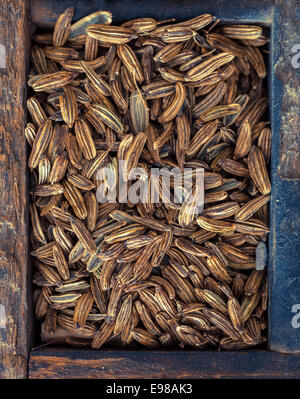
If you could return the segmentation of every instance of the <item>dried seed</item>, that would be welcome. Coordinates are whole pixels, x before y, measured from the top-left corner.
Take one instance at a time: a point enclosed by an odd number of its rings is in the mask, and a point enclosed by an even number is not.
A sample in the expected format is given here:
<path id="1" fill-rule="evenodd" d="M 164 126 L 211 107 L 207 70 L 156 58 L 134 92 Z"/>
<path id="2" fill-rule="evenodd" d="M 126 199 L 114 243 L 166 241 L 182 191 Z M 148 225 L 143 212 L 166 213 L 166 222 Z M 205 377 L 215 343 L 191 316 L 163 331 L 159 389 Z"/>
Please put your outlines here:
<path id="1" fill-rule="evenodd" d="M 135 133 L 137 134 L 141 132 L 146 132 L 149 124 L 149 110 L 147 104 L 139 90 L 134 92 L 130 94 L 130 112 L 132 124 Z"/>
<path id="2" fill-rule="evenodd" d="M 101 43 L 108 44 L 116 44 L 121 45 L 130 41 L 135 37 L 134 31 L 130 29 L 119 26 L 113 26 L 97 24 L 94 24 L 87 27 L 86 31 L 89 36 L 97 40 Z"/>
<path id="3" fill-rule="evenodd" d="M 234 329 L 228 318 L 223 315 L 219 311 L 215 310 L 205 309 L 203 311 L 204 315 L 208 318 L 211 323 L 215 325 L 219 328 L 234 341 L 236 341 L 240 339 L 239 335 Z"/>
<path id="4" fill-rule="evenodd" d="M 42 155 L 46 150 L 51 138 L 53 129 L 52 124 L 50 120 L 48 120 L 43 124 L 42 124 L 38 130 L 33 143 L 32 148 L 28 162 L 28 166 L 33 169 L 37 167 L 39 162 Z"/>
<path id="5" fill-rule="evenodd" d="M 254 294 L 255 293 L 256 293 L 260 286 L 263 278 L 265 274 L 264 275 L 264 271 L 254 270 L 253 270 L 246 282 L 245 284 L 244 291 L 245 295 L 249 296 Z"/>
<path id="6" fill-rule="evenodd" d="M 76 216 L 80 219 L 85 219 L 87 216 L 87 212 L 83 197 L 81 193 L 74 185 L 69 182 L 65 180 L 63 184 L 64 190 L 64 195 L 66 199 L 71 206 Z"/>
<path id="7" fill-rule="evenodd" d="M 201 216 L 196 219 L 196 220 L 200 227 L 206 230 L 213 232 L 220 233 L 233 232 L 235 229 L 235 225 L 232 223 L 219 220 L 217 220 L 209 219 Z"/>
<path id="8" fill-rule="evenodd" d="M 54 89 L 58 89 L 63 87 L 71 83 L 72 81 L 77 75 L 78 74 L 66 71 L 59 71 L 57 72 L 39 75 L 31 85 L 34 91 L 38 92 L 46 90 Z"/>
<path id="9" fill-rule="evenodd" d="M 261 195 L 246 203 L 246 204 L 241 207 L 235 215 L 235 219 L 238 221 L 243 221 L 247 220 L 252 217 L 252 215 L 256 212 L 264 205 L 270 201 L 270 195 Z"/>
<path id="10" fill-rule="evenodd" d="M 185 100 L 186 96 L 186 91 L 184 86 L 181 82 L 177 82 L 175 86 L 175 93 L 169 106 L 159 118 L 159 122 L 166 122 L 170 121 L 175 118 Z"/>
<path id="11" fill-rule="evenodd" d="M 201 80 L 208 76 L 218 68 L 228 63 L 234 59 L 234 55 L 230 53 L 226 52 L 222 52 L 217 55 L 210 57 L 198 65 L 197 65 L 189 70 L 186 75 L 185 80 L 191 82 L 196 82 Z"/>
<path id="12" fill-rule="evenodd" d="M 35 269 L 33 279 L 38 288 L 34 292 L 36 316 L 43 322 L 42 331 L 50 337 L 63 331 L 66 343 L 74 346 L 99 348 L 111 340 L 130 346 L 135 341 L 149 348 L 176 346 L 205 349 L 209 346 L 232 350 L 252 347 L 267 340 L 261 333 L 266 329 L 267 281 L 264 271 L 266 242 L 268 233 L 270 186 L 267 167 L 270 157 L 271 132 L 266 112 L 269 101 L 264 96 L 266 69 L 261 48 L 269 41 L 262 33 L 262 28 L 250 25 L 218 25 L 219 20 L 208 13 L 174 25 L 174 19 L 158 22 L 152 18 L 139 18 L 125 22 L 120 26 L 111 26 L 112 16 L 109 11 L 98 11 L 71 25 L 74 9 L 70 6 L 57 20 L 53 33 L 35 33 L 31 52 L 32 70 L 27 83 L 38 93 L 28 99 L 27 105 L 31 122 L 26 125 L 24 136 L 32 149 L 28 164 L 32 172 L 30 213 L 32 225 L 31 237 Z M 140 201 L 128 200 L 118 188 L 114 202 L 106 197 L 123 181 L 130 192 L 136 188 L 135 178 L 149 189 L 145 194 L 139 187 Z M 180 172 L 189 167 L 185 177 L 189 179 L 190 187 L 181 187 Z M 162 167 L 162 179 L 151 180 L 152 168 Z M 202 172 L 200 192 L 197 187 L 196 168 Z M 170 187 L 166 190 L 164 178 L 170 179 Z M 152 192 L 156 193 L 158 202 L 153 201 Z M 207 30 L 199 31 L 214 22 Z"/>
<path id="13" fill-rule="evenodd" d="M 261 193 L 262 194 L 269 194 L 271 190 L 271 186 L 266 167 L 264 155 L 257 147 L 253 145 L 250 150 L 248 158 L 248 166 L 250 175 L 255 184 Z"/>
<path id="14" fill-rule="evenodd" d="M 96 73 L 92 67 L 88 65 L 89 64 L 81 60 L 81 65 L 89 80 L 96 90 L 98 90 L 102 95 L 107 96 L 111 95 L 111 92 L 109 84 L 104 80 L 101 77 L 101 76 Z"/>
<path id="15" fill-rule="evenodd" d="M 123 44 L 117 47 L 117 53 L 119 57 L 125 66 L 132 75 L 134 79 L 135 81 L 135 78 L 137 82 L 142 83 L 144 79 L 142 68 L 138 59 L 133 50 L 127 44 Z"/>
<path id="16" fill-rule="evenodd" d="M 234 153 L 234 158 L 238 160 L 239 159 L 246 157 L 250 149 L 251 145 L 251 126 L 249 122 L 243 122 L 240 126 L 238 134 L 238 139 L 237 137 Z"/>
<path id="17" fill-rule="evenodd" d="M 123 133 L 124 128 L 120 120 L 115 113 L 110 110 L 104 106 L 103 106 L 99 104 L 93 104 L 90 109 L 94 112 L 96 116 L 98 116 L 103 123 L 118 133 Z"/>
<path id="18" fill-rule="evenodd" d="M 221 30 L 225 35 L 226 36 L 233 39 L 243 39 L 252 40 L 257 38 L 261 36 L 262 32 L 262 28 L 258 26 L 251 25 L 232 25 L 230 26 L 225 26 L 221 28 Z"/>
<path id="19" fill-rule="evenodd" d="M 105 322 L 104 322 L 99 330 L 97 330 L 92 342 L 92 348 L 97 349 L 98 349 L 105 344 L 111 336 L 113 332 L 114 328 L 114 324 L 109 324 Z"/>
<path id="20" fill-rule="evenodd" d="M 85 248 L 89 251 L 93 253 L 94 251 L 95 253 L 97 249 L 94 241 L 91 236 L 89 232 L 84 225 L 79 219 L 72 217 L 70 219 L 71 226 L 73 231 L 77 237 L 82 243 Z"/>
<path id="21" fill-rule="evenodd" d="M 159 346 L 159 345 L 154 336 L 146 330 L 139 328 L 136 327 L 132 332 L 132 335 L 134 339 L 138 342 L 143 345 L 151 348 L 155 348 Z"/>

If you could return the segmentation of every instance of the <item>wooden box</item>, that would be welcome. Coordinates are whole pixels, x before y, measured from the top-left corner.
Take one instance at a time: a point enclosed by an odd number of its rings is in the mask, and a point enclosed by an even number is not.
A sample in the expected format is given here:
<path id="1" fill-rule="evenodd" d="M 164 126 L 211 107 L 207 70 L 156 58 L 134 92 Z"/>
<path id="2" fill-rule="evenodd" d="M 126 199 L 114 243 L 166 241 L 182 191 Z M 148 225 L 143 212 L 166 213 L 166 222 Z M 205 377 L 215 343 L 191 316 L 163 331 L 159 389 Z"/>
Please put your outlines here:
<path id="1" fill-rule="evenodd" d="M 299 85 L 299 30 L 300 10 L 298 0 L 244 0 L 234 1 L 218 0 L 212 1 L 186 0 L 116 1 L 108 2 L 100 0 L 14 0 L 1 0 L 0 9 L 0 213 L 0 378 L 149 378 L 296 377 L 300 377 L 300 273 L 299 256 L 300 238 L 298 197 L 300 192 L 300 166 L 299 149 L 300 137 L 299 106 L 300 102 Z M 28 183 L 26 144 L 24 133 L 27 115 L 26 106 L 26 81 L 29 68 L 30 38 L 32 26 L 52 27 L 58 15 L 67 7 L 72 5 L 76 6 L 75 20 L 98 9 L 108 9 L 113 12 L 114 22 L 144 16 L 155 17 L 161 20 L 171 17 L 178 19 L 187 19 L 206 12 L 220 16 L 226 22 L 254 23 L 269 27 L 271 36 L 269 71 L 270 113 L 273 134 L 271 173 L 272 181 L 271 226 L 268 269 L 269 287 L 268 329 L 269 333 L 267 349 L 229 352 L 180 350 L 162 351 L 114 349 L 90 350 L 46 346 L 35 349 L 37 343 L 32 306 L 32 278 L 29 254 Z"/>

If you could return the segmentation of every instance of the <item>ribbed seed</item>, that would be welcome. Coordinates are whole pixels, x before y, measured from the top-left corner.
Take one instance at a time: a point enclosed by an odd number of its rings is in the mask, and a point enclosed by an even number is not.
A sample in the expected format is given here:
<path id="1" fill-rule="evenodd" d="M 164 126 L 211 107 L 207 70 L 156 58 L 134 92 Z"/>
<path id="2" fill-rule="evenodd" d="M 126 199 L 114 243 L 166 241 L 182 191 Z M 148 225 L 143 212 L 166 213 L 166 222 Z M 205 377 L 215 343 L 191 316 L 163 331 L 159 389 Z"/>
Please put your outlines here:
<path id="1" fill-rule="evenodd" d="M 227 85 L 226 83 L 222 81 L 222 82 L 218 83 L 214 89 L 202 100 L 195 105 L 192 110 L 193 116 L 195 118 L 199 118 L 201 115 L 220 103 L 227 90 Z"/>
<path id="2" fill-rule="evenodd" d="M 92 85 L 96 88 L 95 89 L 99 91 L 102 95 L 107 96 L 111 95 L 111 92 L 109 84 L 104 80 L 101 77 L 101 76 L 96 73 L 92 67 L 88 65 L 89 64 L 81 60 L 81 64 L 83 69 Z"/>
<path id="3" fill-rule="evenodd" d="M 252 217 L 255 212 L 256 212 L 270 200 L 270 195 L 261 195 L 243 205 L 235 215 L 235 219 L 238 221 L 245 221 Z"/>
<path id="4" fill-rule="evenodd" d="M 174 43 L 176 44 L 171 43 L 164 47 L 159 51 L 157 53 L 154 57 L 154 61 L 162 63 L 166 63 L 173 59 L 181 50 L 183 45 L 181 44 L 183 43 Z"/>
<path id="5" fill-rule="evenodd" d="M 186 91 L 184 86 L 181 82 L 177 82 L 175 86 L 175 92 L 173 96 L 172 100 L 169 106 L 159 118 L 158 120 L 161 122 L 166 122 L 170 121 L 175 118 L 184 102 L 186 97 Z"/>
<path id="6" fill-rule="evenodd" d="M 72 128 L 76 118 L 77 118 L 78 109 L 77 102 L 74 92 L 73 87 L 71 86 L 65 86 L 64 89 L 65 94 L 64 95 L 59 97 L 59 101 L 62 117 L 64 121 L 68 126 L 70 128 Z"/>
<path id="7" fill-rule="evenodd" d="M 100 349 L 103 344 L 109 339 L 113 332 L 114 328 L 114 324 L 109 324 L 105 322 L 104 322 L 99 330 L 97 330 L 92 342 L 92 348 L 96 349 Z"/>
<path id="8" fill-rule="evenodd" d="M 136 91 L 130 94 L 130 112 L 132 124 L 135 133 L 137 134 L 141 132 L 146 132 L 149 124 L 149 111 L 146 100 L 145 101 L 140 91 Z"/>
<path id="9" fill-rule="evenodd" d="M 48 69 L 46 58 L 44 52 L 40 46 L 34 45 L 33 45 L 31 49 L 31 60 L 34 67 L 34 68 L 38 74 L 45 74 L 49 72 Z"/>
<path id="10" fill-rule="evenodd" d="M 56 243 L 53 247 L 53 256 L 56 266 L 57 269 L 59 273 L 64 280 L 66 280 L 69 278 L 70 274 L 68 264 L 65 258 L 64 254 L 60 245 Z"/>
<path id="11" fill-rule="evenodd" d="M 103 106 L 99 104 L 95 104 L 91 106 L 91 110 L 101 119 L 103 123 L 118 133 L 122 134 L 124 129 L 123 125 L 120 120 L 115 113 L 110 110 L 104 106 Z"/>
<path id="12" fill-rule="evenodd" d="M 51 302 L 60 304 L 71 303 L 75 302 L 76 300 L 80 298 L 82 294 L 70 292 L 71 293 L 66 293 L 58 295 L 54 295 L 50 296 L 50 298 Z"/>
<path id="13" fill-rule="evenodd" d="M 243 122 L 240 127 L 239 130 L 238 135 L 238 139 L 237 137 L 234 153 L 234 158 L 238 160 L 247 156 L 251 146 L 251 126 L 249 122 Z"/>
<path id="14" fill-rule="evenodd" d="M 251 257 L 241 250 L 224 242 L 219 242 L 218 245 L 222 252 L 228 259 L 230 261 L 235 262 L 246 263 L 250 261 Z"/>
<path id="15" fill-rule="evenodd" d="M 67 47 L 56 47 L 48 46 L 44 48 L 44 53 L 47 58 L 54 61 L 59 62 L 69 59 L 78 59 L 79 57 L 79 52 L 74 49 Z"/>
<path id="16" fill-rule="evenodd" d="M 122 24 L 123 27 L 128 28 L 132 30 L 138 34 L 152 31 L 156 27 L 157 23 L 156 19 L 150 18 L 136 18 L 138 19 L 133 19 Z"/>
<path id="17" fill-rule="evenodd" d="M 235 331 L 231 323 L 228 318 L 223 315 L 219 311 L 215 310 L 205 309 L 203 311 L 204 315 L 208 318 L 211 323 L 215 325 L 219 328 L 234 341 L 236 341 L 240 338 L 239 334 Z"/>
<path id="18" fill-rule="evenodd" d="M 254 310 L 258 304 L 261 298 L 261 292 L 258 290 L 254 295 L 248 296 L 244 296 L 241 304 L 241 308 L 243 313 L 243 318 L 244 322 L 246 322 L 252 314 Z"/>
<path id="19" fill-rule="evenodd" d="M 51 89 L 58 89 L 63 87 L 71 83 L 72 81 L 77 75 L 78 74 L 66 71 L 58 71 L 58 72 L 47 74 L 39 75 L 32 84 L 31 87 L 32 87 L 34 91 L 38 92 Z"/>
<path id="20" fill-rule="evenodd" d="M 44 197 L 46 197 L 63 193 L 64 192 L 64 188 L 62 185 L 58 184 L 41 184 L 43 185 L 36 186 L 31 193 L 37 196 Z"/>
<path id="21" fill-rule="evenodd" d="M 144 79 L 142 68 L 138 59 L 133 50 L 127 44 L 123 44 L 117 47 L 117 53 L 119 57 L 122 61 L 125 66 L 132 75 L 137 82 L 142 83 Z"/>
<path id="22" fill-rule="evenodd" d="M 143 345 L 151 348 L 155 348 L 159 346 L 158 340 L 157 342 L 154 336 L 146 330 L 139 328 L 136 327 L 131 333 L 134 339 L 138 342 Z"/>
<path id="23" fill-rule="evenodd" d="M 217 55 L 211 57 L 207 59 L 198 65 L 188 71 L 185 78 L 186 81 L 193 82 L 199 81 L 204 78 L 208 76 L 218 68 L 226 64 L 234 59 L 234 55 L 230 53 L 226 52 L 222 52 Z"/>
<path id="24" fill-rule="evenodd" d="M 40 185 L 48 183 L 49 179 L 50 166 L 50 162 L 46 155 L 44 154 L 43 154 L 40 159 L 38 167 L 38 172 L 39 176 L 38 183 Z"/>
<path id="25" fill-rule="evenodd" d="M 257 143 L 258 148 L 260 149 L 264 156 L 265 162 L 267 165 L 270 159 L 271 149 L 271 133 L 272 135 L 271 129 L 267 128 L 263 128 L 258 138 Z"/>
<path id="26" fill-rule="evenodd" d="M 234 327 L 238 332 L 241 332 L 243 328 L 244 324 L 242 310 L 240 305 L 237 299 L 233 297 L 229 299 L 227 305 L 229 316 Z"/>
<path id="27" fill-rule="evenodd" d="M 91 290 L 90 289 L 86 291 L 85 291 L 79 299 L 74 310 L 73 319 L 73 323 L 80 328 L 83 328 L 87 320 L 89 313 L 92 308 L 94 300 Z"/>
<path id="28" fill-rule="evenodd" d="M 212 15 L 207 13 L 208 14 L 203 14 L 201 15 L 186 21 L 177 23 L 176 26 L 185 26 L 189 27 L 189 28 L 197 31 L 201 29 L 212 22 L 214 18 Z"/>
<path id="29" fill-rule="evenodd" d="M 118 334 L 124 329 L 130 318 L 132 309 L 132 297 L 131 295 L 127 295 L 124 301 L 121 306 L 115 325 L 114 330 L 114 334 Z"/>
<path id="30" fill-rule="evenodd" d="M 25 136 L 28 143 L 32 148 L 32 144 L 33 145 L 36 134 L 36 130 L 35 126 L 32 123 L 28 122 L 25 128 Z"/>
<path id="31" fill-rule="evenodd" d="M 261 36 L 262 32 L 262 28 L 258 26 L 240 25 L 232 25 L 230 26 L 225 26 L 221 28 L 222 33 L 223 33 L 228 37 L 234 39 L 255 39 Z"/>
<path id="32" fill-rule="evenodd" d="M 253 145 L 250 150 L 248 158 L 248 166 L 250 175 L 255 184 L 261 193 L 265 195 L 270 193 L 271 190 L 271 186 L 266 166 L 265 159 L 263 154 L 257 147 Z"/>
<path id="33" fill-rule="evenodd" d="M 246 52 L 245 48 L 242 47 L 232 40 L 221 34 L 217 33 L 210 33 L 206 35 L 206 39 L 209 44 L 213 47 L 217 48 L 218 50 L 226 52 L 230 52 L 237 57 L 244 57 L 246 56 Z"/>
<path id="34" fill-rule="evenodd" d="M 142 88 L 145 93 L 146 99 L 148 100 L 161 98 L 166 97 L 173 93 L 175 89 L 175 85 L 169 82 L 165 82 L 164 80 L 158 80 L 160 81 L 149 83 L 148 85 L 142 86 Z"/>
<path id="35" fill-rule="evenodd" d="M 108 44 L 116 44 L 121 45 L 130 41 L 135 37 L 134 31 L 130 29 L 118 26 L 114 26 L 95 24 L 96 25 L 91 25 L 87 27 L 86 31 L 89 36 L 97 40 L 101 43 Z"/>
<path id="36" fill-rule="evenodd" d="M 232 104 L 228 105 L 222 105 L 213 107 L 206 111 L 200 114 L 199 117 L 202 121 L 207 122 L 218 118 L 222 118 L 228 115 L 233 115 L 239 113 L 241 110 L 241 106 L 238 104 Z"/>
<path id="37" fill-rule="evenodd" d="M 227 218 L 234 215 L 240 208 L 239 204 L 236 202 L 223 202 L 223 203 L 209 207 L 209 208 L 204 209 L 203 214 L 204 215 L 210 218 L 215 219 L 222 219 Z"/>
<path id="38" fill-rule="evenodd" d="M 97 58 L 98 52 L 98 41 L 95 39 L 87 35 L 85 45 L 85 52 L 84 57 L 85 61 L 92 61 Z"/>
<path id="39" fill-rule="evenodd" d="M 96 150 L 94 141 L 92 136 L 92 132 L 90 127 L 87 122 L 83 119 L 79 119 L 75 121 L 74 129 L 77 141 L 80 148 L 85 158 L 89 160 L 94 159 L 96 156 Z"/>
<path id="40" fill-rule="evenodd" d="M 47 117 L 46 114 L 37 98 L 33 97 L 30 97 L 27 101 L 27 108 L 29 112 L 30 113 L 35 126 L 39 128 L 47 121 Z"/>
<path id="41" fill-rule="evenodd" d="M 28 162 L 28 166 L 33 169 L 37 167 L 39 162 L 42 155 L 46 150 L 51 138 L 53 130 L 51 121 L 47 120 L 44 124 L 40 126 L 35 137 L 30 155 Z"/>
<path id="42" fill-rule="evenodd" d="M 36 240 L 44 244 L 46 244 L 47 243 L 45 235 L 41 225 L 39 216 L 37 210 L 36 206 L 33 204 L 31 204 L 30 207 L 31 224 L 33 229 L 33 233 Z"/>
<path id="43" fill-rule="evenodd" d="M 221 159 L 218 161 L 218 165 L 224 170 L 228 173 L 233 174 L 231 175 L 241 176 L 239 177 L 247 176 L 249 175 L 249 171 L 247 167 L 243 164 L 230 159 Z"/>
<path id="44" fill-rule="evenodd" d="M 72 175 L 68 175 L 67 180 L 71 183 L 76 187 L 80 189 L 85 191 L 89 191 L 95 188 L 95 184 L 90 180 L 83 176 L 78 174 L 77 175 L 73 174 Z"/>
<path id="45" fill-rule="evenodd" d="M 196 220 L 200 227 L 206 230 L 213 232 L 220 233 L 233 232 L 235 229 L 235 224 L 231 223 L 220 220 L 217 220 L 211 219 L 201 216 L 196 219 Z"/>
<path id="46" fill-rule="evenodd" d="M 65 180 L 63 185 L 64 187 L 64 195 L 71 206 L 76 216 L 80 219 L 85 219 L 87 216 L 87 212 L 83 197 L 80 191 L 72 184 Z"/>
<path id="47" fill-rule="evenodd" d="M 208 258 L 207 262 L 207 266 L 209 270 L 213 275 L 216 279 L 222 282 L 228 283 L 232 280 L 231 279 L 227 271 L 225 266 L 220 260 L 217 256 L 213 255 Z"/>
<path id="48" fill-rule="evenodd" d="M 65 175 L 67 169 L 68 163 L 67 153 L 63 151 L 63 153 L 57 156 L 54 161 L 49 175 L 49 183 L 52 184 L 57 183 L 62 180 Z"/>
<path id="49" fill-rule="evenodd" d="M 199 150 L 215 133 L 217 129 L 219 121 L 216 119 L 205 124 L 198 130 L 192 139 L 189 147 L 186 153 L 187 157 L 190 158 L 196 154 Z"/>
<path id="50" fill-rule="evenodd" d="M 205 289 L 201 290 L 197 288 L 195 290 L 196 293 L 201 293 L 201 296 L 205 302 L 209 304 L 212 308 L 214 308 L 224 314 L 227 314 L 227 307 L 225 302 L 220 296 L 213 292 L 209 290 Z"/>
<path id="51" fill-rule="evenodd" d="M 255 270 L 254 269 L 248 278 L 245 284 L 244 291 L 245 295 L 250 296 L 256 293 L 258 290 L 261 284 L 262 280 L 264 276 L 264 271 Z"/>
<path id="52" fill-rule="evenodd" d="M 57 20 L 54 28 L 53 37 L 53 45 L 56 46 L 63 46 L 67 40 L 69 36 L 71 28 L 71 22 L 73 17 L 74 11 L 74 7 L 69 7 L 59 16 Z"/>
<path id="53" fill-rule="evenodd" d="M 160 37 L 164 42 L 169 43 L 175 43 L 187 41 L 193 37 L 193 30 L 188 27 L 172 26 L 170 27 L 166 27 L 160 35 Z"/>
<path id="54" fill-rule="evenodd" d="M 263 57 L 258 47 L 247 46 L 246 49 L 246 54 L 248 59 L 250 63 L 256 71 L 258 77 L 261 78 L 265 78 L 266 74 L 266 68 Z"/>

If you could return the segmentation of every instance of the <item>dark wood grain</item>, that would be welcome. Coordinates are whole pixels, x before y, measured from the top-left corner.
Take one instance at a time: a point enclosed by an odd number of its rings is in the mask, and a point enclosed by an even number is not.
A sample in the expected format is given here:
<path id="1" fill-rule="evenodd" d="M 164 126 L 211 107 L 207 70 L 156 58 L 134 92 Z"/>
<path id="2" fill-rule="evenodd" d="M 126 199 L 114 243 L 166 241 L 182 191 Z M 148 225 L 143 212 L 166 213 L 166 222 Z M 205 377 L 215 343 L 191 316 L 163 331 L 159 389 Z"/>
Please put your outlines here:
<path id="1" fill-rule="evenodd" d="M 79 349 L 75 350 L 57 348 L 43 348 L 32 352 L 29 365 L 29 378 L 86 378 L 109 379 L 120 378 L 124 379 L 135 378 L 178 378 L 258 378 L 300 378 L 300 356 L 281 354 L 264 351 L 213 352 L 191 351 L 164 351 L 103 350 L 95 351 Z"/>
<path id="2" fill-rule="evenodd" d="M 31 332 L 29 320 L 28 297 L 28 246 L 27 213 L 26 149 L 24 134 L 24 128 L 26 117 L 25 99 L 27 54 L 29 28 L 27 22 L 26 0 L 1 0 L 0 13 L 0 42 L 5 48 L 6 54 L 4 67 L 0 71 L 0 224 L 0 301 L 2 312 L 0 323 L 0 378 L 25 378 L 27 374 L 27 363 L 29 344 L 28 337 Z"/>

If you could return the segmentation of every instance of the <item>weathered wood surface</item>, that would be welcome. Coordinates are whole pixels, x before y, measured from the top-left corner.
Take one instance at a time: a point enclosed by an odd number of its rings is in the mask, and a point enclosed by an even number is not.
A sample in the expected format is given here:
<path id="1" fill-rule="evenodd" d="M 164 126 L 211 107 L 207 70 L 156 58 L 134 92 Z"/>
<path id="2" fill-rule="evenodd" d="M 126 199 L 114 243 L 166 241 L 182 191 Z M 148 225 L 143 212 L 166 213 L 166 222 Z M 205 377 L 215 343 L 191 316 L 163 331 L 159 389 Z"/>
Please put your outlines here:
<path id="1" fill-rule="evenodd" d="M 269 346 L 271 350 L 282 352 L 300 352 L 300 287 L 299 283 L 300 271 L 300 210 L 299 206 L 300 188 L 300 94 L 299 90 L 300 64 L 299 52 L 300 36 L 300 13 L 299 0 L 277 0 L 275 9 L 271 43 L 272 57 L 270 87 L 272 134 L 271 174 L 272 180 L 271 215 L 271 233 L 269 237 L 270 248 L 269 266 L 268 270 L 270 286 L 269 293 Z"/>
<path id="2" fill-rule="evenodd" d="M 300 9 L 298 0 L 277 0 L 276 12 L 274 16 L 274 42 L 277 45 L 273 47 L 274 53 L 274 70 L 275 76 L 273 82 L 273 90 L 280 95 L 273 98 L 278 101 L 281 112 L 277 112 L 277 117 L 281 120 L 278 126 L 280 130 L 280 150 L 279 155 L 280 159 L 279 172 L 281 178 L 300 179 L 300 111 L 299 79 L 300 61 L 299 55 L 300 47 Z M 282 84 L 281 88 L 278 83 Z"/>
<path id="3" fill-rule="evenodd" d="M 26 65 L 26 48 L 28 28 L 26 14 L 26 0 L 1 0 L 0 11 L 0 39 L 2 59 L 0 73 L 0 234 L 0 378 L 26 378 L 27 374 L 28 342 L 28 335 L 30 331 L 28 304 L 28 265 L 27 198 L 26 161 L 24 130 L 26 115 L 25 99 Z"/>
<path id="4" fill-rule="evenodd" d="M 42 348 L 32 352 L 29 365 L 29 378 L 86 378 L 109 379 L 120 378 L 124 379 L 145 378 L 149 379 L 156 378 L 192 378 L 196 379 L 202 378 L 300 378 L 300 356 L 280 354 L 264 351 L 211 352 L 195 351 L 147 351 L 143 350 L 137 351 L 102 350 L 96 351 L 80 349 L 64 349 L 57 347 L 55 348 Z"/>

